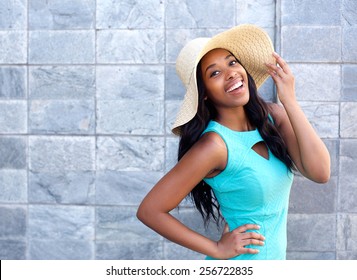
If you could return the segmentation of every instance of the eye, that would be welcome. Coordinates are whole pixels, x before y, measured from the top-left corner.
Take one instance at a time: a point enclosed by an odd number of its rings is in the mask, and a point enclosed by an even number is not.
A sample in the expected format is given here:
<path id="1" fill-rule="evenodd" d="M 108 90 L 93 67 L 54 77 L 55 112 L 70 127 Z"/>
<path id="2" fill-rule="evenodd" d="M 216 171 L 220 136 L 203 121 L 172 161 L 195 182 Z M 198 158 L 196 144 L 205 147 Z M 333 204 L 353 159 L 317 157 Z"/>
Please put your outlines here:
<path id="1" fill-rule="evenodd" d="M 210 75 L 210 77 L 213 77 L 218 75 L 219 73 L 219 71 L 215 70 L 217 71 L 213 71 Z"/>
<path id="2" fill-rule="evenodd" d="M 238 61 L 234 59 L 235 60 L 230 61 L 229 64 L 230 66 L 234 66 L 234 65 L 238 64 Z"/>

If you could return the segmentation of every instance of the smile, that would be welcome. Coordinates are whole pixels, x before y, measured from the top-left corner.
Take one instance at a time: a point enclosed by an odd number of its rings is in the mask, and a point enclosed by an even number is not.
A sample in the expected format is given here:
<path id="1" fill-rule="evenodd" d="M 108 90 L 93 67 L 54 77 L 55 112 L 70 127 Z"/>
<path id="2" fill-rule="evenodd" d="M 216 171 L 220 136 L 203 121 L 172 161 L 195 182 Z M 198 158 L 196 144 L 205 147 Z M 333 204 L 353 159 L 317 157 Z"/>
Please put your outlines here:
<path id="1" fill-rule="evenodd" d="M 232 91 L 237 89 L 243 86 L 243 81 L 241 80 L 231 86 L 226 90 L 226 93 L 232 92 Z"/>

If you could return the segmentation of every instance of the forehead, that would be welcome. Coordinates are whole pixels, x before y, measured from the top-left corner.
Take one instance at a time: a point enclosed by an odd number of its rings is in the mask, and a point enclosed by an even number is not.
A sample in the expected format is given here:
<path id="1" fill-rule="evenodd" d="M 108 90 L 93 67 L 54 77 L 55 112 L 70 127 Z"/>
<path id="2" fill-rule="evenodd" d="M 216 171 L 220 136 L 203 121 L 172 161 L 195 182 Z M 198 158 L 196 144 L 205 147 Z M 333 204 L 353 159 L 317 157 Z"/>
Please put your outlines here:
<path id="1" fill-rule="evenodd" d="M 211 64 L 213 64 L 219 61 L 227 58 L 227 56 L 232 55 L 228 50 L 219 48 L 220 49 L 214 49 L 205 54 L 201 60 L 201 62 L 202 68 Z"/>

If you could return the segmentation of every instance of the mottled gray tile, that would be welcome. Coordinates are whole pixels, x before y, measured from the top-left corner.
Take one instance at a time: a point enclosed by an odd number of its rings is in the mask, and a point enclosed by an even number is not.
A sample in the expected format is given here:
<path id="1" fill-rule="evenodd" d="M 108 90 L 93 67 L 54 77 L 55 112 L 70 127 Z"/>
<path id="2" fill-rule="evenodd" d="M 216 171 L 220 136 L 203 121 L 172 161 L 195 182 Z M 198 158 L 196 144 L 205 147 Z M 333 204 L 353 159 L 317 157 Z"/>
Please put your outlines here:
<path id="1" fill-rule="evenodd" d="M 139 29 L 141 30 L 99 30 L 97 33 L 97 62 L 102 63 L 131 63 L 129 64 L 138 63 L 146 64 L 153 63 L 160 63 L 164 61 L 164 37 L 163 30 Z"/>
<path id="2" fill-rule="evenodd" d="M 95 17 L 95 0 L 74 0 L 70 1 L 56 0 L 31 0 L 29 3 L 29 29 L 89 29 L 94 27 Z"/>
<path id="3" fill-rule="evenodd" d="M 178 160 L 178 156 L 179 138 L 177 137 L 169 137 L 171 138 L 166 138 L 166 142 L 165 161 L 165 171 L 167 172 L 174 167 Z"/>
<path id="4" fill-rule="evenodd" d="M 25 240 L 13 240 L 3 239 L 5 240 L 0 240 L 0 259 L 3 260 L 22 260 L 26 259 L 26 244 Z"/>
<path id="5" fill-rule="evenodd" d="M 292 252 L 288 251 L 287 254 L 287 260 L 335 260 L 336 258 L 336 254 L 334 251 L 326 252 Z"/>
<path id="6" fill-rule="evenodd" d="M 27 172 L 24 170 L 8 170 L 0 170 L 0 202 L 11 203 L 27 203 Z"/>
<path id="7" fill-rule="evenodd" d="M 92 207 L 84 206 L 71 206 L 73 205 L 65 206 L 43 205 L 31 205 L 29 208 L 28 237 L 31 239 L 59 241 L 57 240 L 80 240 L 84 241 L 85 240 L 89 241 L 94 239 L 94 210 Z"/>
<path id="8" fill-rule="evenodd" d="M 264 83 L 258 90 L 258 93 L 265 101 L 270 102 L 274 102 L 276 99 L 276 93 L 274 89 L 275 84 L 274 83 L 272 79 L 272 78 L 269 77 Z"/>
<path id="9" fill-rule="evenodd" d="M 176 117 L 182 105 L 182 101 L 184 100 L 176 101 L 177 100 L 173 101 L 170 100 L 165 102 L 166 109 L 165 113 L 165 117 L 166 125 L 165 123 L 166 134 L 173 135 L 171 129 L 176 119 Z"/>
<path id="10" fill-rule="evenodd" d="M 289 207 L 289 213 L 301 213 L 305 214 L 320 213 L 334 213 L 336 210 L 337 182 L 338 178 L 334 177 L 330 178 L 330 181 L 326 184 L 318 184 L 311 181 L 303 177 L 299 176 L 295 176 L 293 187 L 292 186 Z"/>
<path id="11" fill-rule="evenodd" d="M 296 93 L 297 99 L 303 101 L 339 101 L 341 92 L 341 71 L 339 65 L 319 64 L 290 64 L 290 67 L 295 77 Z"/>
<path id="12" fill-rule="evenodd" d="M 27 63 L 27 31 L 20 31 L 0 31 L 0 50 L 1 48 L 0 57 L 0 64 L 6 64 Z"/>
<path id="13" fill-rule="evenodd" d="M 27 133 L 27 102 L 19 100 L 13 100 L 9 101 L 0 101 L 0 133 L 7 134 L 17 133 L 18 134 L 23 134 Z"/>
<path id="14" fill-rule="evenodd" d="M 175 65 L 166 65 L 165 78 L 165 100 L 183 100 L 183 99 L 185 92 L 185 88 L 177 74 L 176 71 Z"/>
<path id="15" fill-rule="evenodd" d="M 340 124 L 340 133 L 341 137 L 346 138 L 356 138 L 357 136 L 357 121 L 356 123 L 357 115 L 357 102 L 343 102 L 341 103 Z"/>
<path id="16" fill-rule="evenodd" d="M 302 251 L 319 252 L 334 251 L 336 244 L 335 236 L 336 232 L 336 214 L 288 214 L 288 246 L 288 251 L 294 251 L 298 252 Z"/>
<path id="17" fill-rule="evenodd" d="M 141 137 L 98 137 L 97 142 L 97 170 L 135 171 L 162 171 L 164 166 L 164 139 L 160 137 Z"/>
<path id="18" fill-rule="evenodd" d="M 15 206 L 0 206 L 0 239 L 25 239 L 27 231 L 27 216 L 25 207 Z"/>
<path id="19" fill-rule="evenodd" d="M 357 2 L 354 0 L 343 0 L 341 1 L 342 13 L 342 20 L 345 25 L 352 26 L 356 26 L 357 24 Z"/>
<path id="20" fill-rule="evenodd" d="M 158 135 L 163 134 L 164 128 L 164 102 L 132 101 L 126 101 L 106 100 L 97 102 L 97 132 L 103 134 L 130 134 L 153 135 Z"/>
<path id="21" fill-rule="evenodd" d="M 29 172 L 29 185 L 28 189 L 30 203 L 41 203 L 76 204 L 90 204 L 94 203 L 95 197 L 95 177 L 94 172 L 90 171 L 82 172 L 70 172 Z"/>
<path id="22" fill-rule="evenodd" d="M 26 29 L 27 25 L 27 0 L 3 0 L 1 1 L 0 10 L 0 29 L 12 29 L 10 30 L 19 29 Z"/>
<path id="23" fill-rule="evenodd" d="M 96 203 L 102 205 L 139 205 L 144 197 L 159 180 L 164 174 L 160 172 L 121 172 L 111 171 L 96 171 Z"/>
<path id="24" fill-rule="evenodd" d="M 340 175 L 341 177 L 345 177 L 354 175 L 356 170 L 357 170 L 357 140 L 355 139 L 341 139 L 340 142 Z"/>
<path id="25" fill-rule="evenodd" d="M 96 241 L 133 241 L 150 242 L 157 241 L 161 240 L 161 236 L 146 226 L 137 219 L 136 215 L 137 207 L 117 206 L 119 207 L 96 207 Z"/>
<path id="26" fill-rule="evenodd" d="M 87 99 L 89 100 L 94 99 L 96 87 L 95 68 L 94 66 L 29 66 L 29 95 L 30 99 L 65 99 L 80 100 Z"/>
<path id="27" fill-rule="evenodd" d="M 165 240 L 164 245 L 164 259 L 173 260 L 204 260 L 206 256 L 204 255 L 191 250 L 172 242 L 168 241 Z"/>
<path id="28" fill-rule="evenodd" d="M 336 247 L 337 251 L 357 251 L 357 215 L 356 213 L 352 214 L 346 214 L 342 213 L 337 215 L 337 242 Z"/>
<path id="29" fill-rule="evenodd" d="M 0 139 L 0 155 L 1 153 L 0 162 L 0 168 L 7 169 L 26 169 L 26 137 L 18 137 L 2 136 Z"/>
<path id="30" fill-rule="evenodd" d="M 312 125 L 315 129 L 318 135 L 322 138 L 338 138 L 339 118 L 339 104 L 331 102 L 309 102 L 305 101 L 303 102 L 299 102 L 306 116 Z"/>
<path id="31" fill-rule="evenodd" d="M 281 1 L 281 5 L 282 25 L 308 25 L 312 26 L 314 25 L 321 26 L 319 25 L 335 26 L 340 25 L 341 9 L 341 0 L 318 1 L 314 1 L 304 0 L 297 2 L 293 0 L 285 0 Z"/>
<path id="32" fill-rule="evenodd" d="M 325 27 L 316 26 L 308 27 L 288 26 L 284 26 L 280 29 L 282 33 L 281 38 L 281 43 L 282 55 L 286 61 L 291 62 L 337 62 L 341 61 L 341 28 L 337 26 Z M 322 49 L 321 46 L 325 46 Z"/>
<path id="33" fill-rule="evenodd" d="M 52 64 L 56 63 L 71 64 L 75 64 L 94 63 L 95 59 L 95 35 L 93 30 L 87 31 L 67 31 L 62 30 L 50 31 L 43 30 L 39 31 L 29 31 L 29 62 L 32 64 Z"/>
<path id="34" fill-rule="evenodd" d="M 164 100 L 164 67 L 157 65 L 139 65 L 141 66 L 131 65 L 128 66 L 124 65 L 122 66 L 97 66 L 96 71 L 96 82 L 97 98 L 101 100 L 119 100 L 126 99 L 144 101 Z"/>
<path id="35" fill-rule="evenodd" d="M 272 0 L 258 0 L 260 1 L 252 0 L 236 0 L 236 24 L 244 24 L 249 23 L 257 25 L 263 27 L 274 27 L 275 23 L 275 9 L 276 1 Z"/>
<path id="36" fill-rule="evenodd" d="M 339 177 L 339 184 L 338 209 L 339 211 L 349 213 L 356 213 L 357 211 L 357 189 L 356 178 L 355 174 L 347 174 Z"/>
<path id="37" fill-rule="evenodd" d="M 21 66 L 13 66 L 9 67 L 3 66 L 5 67 L 0 67 L 0 99 L 25 99 L 27 95 L 27 72 L 25 67 Z"/>
<path id="38" fill-rule="evenodd" d="M 81 170 L 85 171 L 90 170 L 94 170 L 95 147 L 94 138 L 90 137 L 58 136 L 31 136 L 29 140 L 29 167 L 31 171 L 39 171 L 43 172 L 50 171 L 77 171 Z"/>
<path id="39" fill-rule="evenodd" d="M 96 259 L 101 260 L 163 260 L 163 245 L 162 241 L 147 242 L 143 242 L 139 240 L 135 240 L 131 241 L 122 240 L 122 241 L 109 242 L 101 241 L 96 243 Z"/>
<path id="40" fill-rule="evenodd" d="M 352 26 L 354 27 L 346 27 L 343 29 L 342 50 L 342 58 L 343 62 L 352 62 L 352 63 L 357 61 L 357 51 L 355 47 L 357 43 L 357 26 Z"/>
<path id="41" fill-rule="evenodd" d="M 339 165 L 340 151 L 339 153 L 340 148 L 340 144 L 339 140 L 329 139 L 323 139 L 324 142 L 329 152 L 331 160 L 331 177 L 334 176 L 338 176 L 339 172 Z"/>
<path id="42" fill-rule="evenodd" d="M 140 1 L 123 0 L 119 1 L 103 0 L 97 3 L 96 16 L 97 16 L 96 25 L 97 29 L 129 29 L 152 28 L 152 29 L 164 27 L 164 10 L 165 2 L 163 1 L 152 0 Z"/>
<path id="43" fill-rule="evenodd" d="M 342 82 L 341 97 L 342 101 L 357 101 L 357 78 L 356 80 L 357 74 L 357 65 L 343 65 L 342 68 Z"/>
<path id="44" fill-rule="evenodd" d="M 337 251 L 337 258 L 335 259 L 340 260 L 357 260 L 357 251 Z"/>
<path id="45" fill-rule="evenodd" d="M 207 2 L 206 1 L 203 9 L 201 1 L 175 0 L 171 0 L 166 2 L 166 27 L 169 28 L 226 28 L 234 25 L 235 11 L 235 0 L 229 0 L 222 2 L 213 1 Z M 217 11 L 221 11 L 218 14 Z"/>
<path id="46" fill-rule="evenodd" d="M 95 107 L 94 101 L 76 100 L 65 101 L 63 100 L 35 100 L 30 103 L 29 124 L 31 133 L 36 134 L 94 134 L 95 118 Z"/>
<path id="47" fill-rule="evenodd" d="M 29 239 L 29 259 L 34 260 L 88 260 L 93 259 L 93 252 L 94 242 L 90 240 L 51 240 L 33 239 Z"/>

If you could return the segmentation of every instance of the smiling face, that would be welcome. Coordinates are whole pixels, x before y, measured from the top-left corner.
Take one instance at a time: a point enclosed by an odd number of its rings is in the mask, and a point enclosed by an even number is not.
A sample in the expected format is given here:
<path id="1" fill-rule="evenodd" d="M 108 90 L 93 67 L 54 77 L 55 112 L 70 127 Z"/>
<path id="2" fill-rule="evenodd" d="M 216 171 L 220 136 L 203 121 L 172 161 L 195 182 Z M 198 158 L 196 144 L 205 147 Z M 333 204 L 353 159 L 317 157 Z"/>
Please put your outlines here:
<path id="1" fill-rule="evenodd" d="M 201 61 L 201 68 L 202 76 L 206 91 L 207 98 L 211 100 L 219 113 L 222 110 L 235 108 L 244 106 L 249 100 L 249 95 L 248 78 L 246 70 L 243 67 L 231 53 L 224 49 L 214 49 L 206 54 Z"/>

